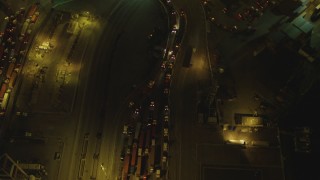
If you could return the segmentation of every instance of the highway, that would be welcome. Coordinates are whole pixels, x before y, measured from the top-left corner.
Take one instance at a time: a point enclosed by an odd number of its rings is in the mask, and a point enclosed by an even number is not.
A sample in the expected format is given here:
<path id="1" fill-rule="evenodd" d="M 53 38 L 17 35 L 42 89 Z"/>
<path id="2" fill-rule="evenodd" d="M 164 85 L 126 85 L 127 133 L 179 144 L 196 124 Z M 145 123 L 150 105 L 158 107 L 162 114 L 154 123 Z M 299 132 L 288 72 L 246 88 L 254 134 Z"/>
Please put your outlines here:
<path id="1" fill-rule="evenodd" d="M 82 104 L 75 112 L 82 112 L 79 114 L 80 122 L 79 129 L 76 134 L 77 138 L 74 144 L 74 155 L 72 158 L 72 165 L 73 173 L 69 175 L 69 179 L 74 179 L 81 175 L 83 179 L 99 179 L 104 177 L 114 179 L 118 172 L 120 157 L 119 151 L 122 145 L 119 141 L 120 129 L 122 129 L 123 118 L 127 113 L 128 102 L 125 98 L 130 95 L 132 89 L 132 85 L 146 83 L 150 72 L 147 72 L 153 64 L 147 55 L 147 37 L 152 31 L 154 27 L 162 27 L 167 24 L 166 19 L 161 17 L 161 7 L 158 1 L 151 1 L 147 2 L 137 1 L 129 1 L 120 4 L 110 17 L 106 13 L 102 12 L 101 21 L 106 22 L 101 37 L 90 41 L 98 42 L 96 49 L 86 50 L 89 52 L 89 56 L 95 54 L 91 63 L 89 77 L 83 77 L 84 79 L 88 78 L 88 84 L 84 84 L 81 94 L 84 94 Z M 85 166 L 83 172 L 79 173 L 83 148 L 86 149 L 85 162 Z M 86 43 L 85 39 L 78 43 Z M 85 53 L 84 59 L 89 59 Z M 88 66 L 85 60 L 83 66 Z M 88 142 L 84 139 L 87 134 Z M 101 138 L 98 134 L 101 133 Z M 88 145 L 83 144 L 88 143 Z"/>

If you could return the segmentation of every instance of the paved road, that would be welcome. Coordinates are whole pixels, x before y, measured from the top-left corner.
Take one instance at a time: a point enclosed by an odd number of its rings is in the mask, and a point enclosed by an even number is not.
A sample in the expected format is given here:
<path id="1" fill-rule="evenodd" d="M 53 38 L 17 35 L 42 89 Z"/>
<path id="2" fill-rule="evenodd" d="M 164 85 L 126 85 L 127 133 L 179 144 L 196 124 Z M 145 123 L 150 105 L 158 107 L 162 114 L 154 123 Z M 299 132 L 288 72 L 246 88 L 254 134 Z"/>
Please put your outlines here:
<path id="1" fill-rule="evenodd" d="M 147 56 L 147 35 L 152 32 L 153 28 L 158 26 L 162 27 L 166 23 L 161 14 L 160 5 L 158 1 L 141 2 L 141 1 L 120 2 L 116 9 L 111 16 L 107 11 L 103 12 L 100 8 L 102 4 L 106 4 L 106 2 L 100 1 L 96 4 L 90 6 L 100 6 L 94 12 L 102 13 L 101 18 L 107 19 L 105 28 L 97 46 L 91 67 L 90 77 L 85 94 L 84 107 L 80 116 L 82 124 L 78 134 L 78 140 L 75 144 L 75 156 L 73 159 L 74 167 L 73 174 L 68 177 L 76 177 L 78 174 L 81 152 L 85 134 L 89 134 L 89 139 L 84 173 L 82 178 L 87 179 L 97 177 L 101 178 L 106 177 L 114 179 L 119 167 L 118 161 L 120 156 L 116 151 L 121 145 L 117 139 L 120 134 L 120 128 L 124 120 L 122 116 L 126 114 L 127 103 L 126 96 L 131 93 L 131 88 L 133 84 L 145 83 L 148 78 L 148 70 L 153 64 Z M 101 140 L 96 136 L 100 131 L 102 133 Z M 106 168 L 104 171 L 102 167 Z"/>

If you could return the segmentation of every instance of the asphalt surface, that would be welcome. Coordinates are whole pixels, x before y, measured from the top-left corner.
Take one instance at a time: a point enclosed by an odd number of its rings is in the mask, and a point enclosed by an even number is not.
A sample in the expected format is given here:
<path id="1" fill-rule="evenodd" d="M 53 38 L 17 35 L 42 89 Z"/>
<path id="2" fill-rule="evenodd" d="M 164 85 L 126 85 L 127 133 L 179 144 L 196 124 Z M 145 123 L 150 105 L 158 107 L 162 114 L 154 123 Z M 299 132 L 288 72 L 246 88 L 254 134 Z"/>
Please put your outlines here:
<path id="1" fill-rule="evenodd" d="M 35 103 L 31 108 L 26 102 L 28 98 L 19 104 L 22 110 L 32 112 L 32 116 L 26 122 L 14 122 L 25 129 L 32 129 L 34 133 L 46 139 L 46 146 L 40 145 L 34 145 L 24 142 L 12 144 L 7 148 L 16 150 L 14 157 L 19 160 L 24 158 L 17 147 L 25 147 L 25 153 L 34 158 L 44 158 L 41 162 L 45 164 L 49 173 L 48 179 L 75 179 L 81 177 L 85 179 L 115 179 L 121 167 L 120 158 L 120 151 L 122 147 L 122 126 L 130 118 L 128 104 L 134 91 L 133 86 L 145 85 L 153 74 L 152 70 L 155 64 L 148 55 L 148 46 L 147 37 L 155 27 L 165 28 L 168 22 L 158 1 L 118 1 L 108 2 L 101 0 L 93 2 L 78 1 L 59 6 L 55 9 L 74 12 L 89 11 L 95 18 L 95 26 L 86 25 L 80 35 L 78 42 L 71 59 L 71 84 L 60 108 L 51 109 L 45 102 L 51 102 L 50 93 L 42 93 L 40 100 L 43 105 Z M 281 149 L 277 146 L 268 148 L 246 148 L 226 145 L 224 141 L 230 137 L 240 137 L 251 140 L 256 139 L 262 140 L 266 139 L 277 142 L 277 129 L 270 128 L 262 129 L 256 132 L 240 132 L 241 127 L 233 131 L 223 131 L 219 125 L 204 125 L 197 122 L 197 105 L 200 93 L 207 92 L 209 87 L 213 82 L 210 65 L 215 66 L 217 56 L 215 47 L 218 47 L 227 65 L 232 65 L 232 69 L 236 71 L 238 93 L 237 102 L 227 102 L 222 107 L 225 115 L 223 119 L 224 123 L 234 124 L 233 112 L 251 113 L 255 111 L 256 102 L 252 100 L 253 92 L 258 90 L 266 94 L 261 83 L 255 82 L 258 87 L 250 89 L 251 81 L 242 81 L 252 75 L 245 71 L 244 65 L 239 65 L 244 59 L 233 58 L 240 54 L 228 53 L 229 45 L 233 44 L 232 48 L 238 52 L 246 51 L 241 57 L 251 56 L 259 42 L 249 42 L 253 39 L 263 35 L 266 28 L 274 22 L 269 19 L 279 19 L 268 12 L 262 17 L 260 22 L 268 20 L 267 26 L 256 21 L 255 25 L 259 28 L 256 34 L 250 37 L 236 36 L 210 25 L 212 33 L 209 33 L 209 47 L 213 48 L 214 53 L 208 51 L 205 17 L 201 2 L 197 0 L 185 2 L 177 0 L 174 4 L 177 10 L 181 8 L 185 11 L 187 18 L 186 34 L 179 52 L 172 76 L 172 84 L 170 94 L 171 120 L 173 124 L 169 156 L 169 179 L 203 179 L 222 178 L 224 173 L 235 173 L 247 178 L 254 174 L 253 179 L 279 179 L 283 176 L 282 171 Z M 65 58 L 72 43 L 61 36 L 56 48 L 51 55 L 57 59 Z M 182 59 L 186 45 L 191 45 L 194 49 L 190 68 L 182 67 Z M 37 69 L 32 61 L 26 61 L 31 68 L 26 73 L 25 83 L 30 79 L 29 85 L 24 85 L 25 89 L 33 82 L 32 78 Z M 43 92 L 57 91 L 59 83 L 44 86 Z M 62 152 L 61 161 L 51 160 L 55 152 Z M 64 31 L 63 27 L 59 27 L 56 31 L 57 35 Z M 39 42 L 44 40 L 40 32 L 38 36 Z M 55 72 L 47 70 L 48 76 L 52 76 Z M 215 6 L 214 12 L 218 12 L 220 6 Z M 246 64 L 254 64 L 251 58 Z M 256 67 L 246 65 L 247 69 Z M 245 102 L 245 106 L 239 108 L 235 106 L 241 106 Z M 66 45 L 59 49 L 59 44 Z M 59 70 L 59 66 L 52 67 Z M 20 96 L 24 95 L 23 91 Z"/>

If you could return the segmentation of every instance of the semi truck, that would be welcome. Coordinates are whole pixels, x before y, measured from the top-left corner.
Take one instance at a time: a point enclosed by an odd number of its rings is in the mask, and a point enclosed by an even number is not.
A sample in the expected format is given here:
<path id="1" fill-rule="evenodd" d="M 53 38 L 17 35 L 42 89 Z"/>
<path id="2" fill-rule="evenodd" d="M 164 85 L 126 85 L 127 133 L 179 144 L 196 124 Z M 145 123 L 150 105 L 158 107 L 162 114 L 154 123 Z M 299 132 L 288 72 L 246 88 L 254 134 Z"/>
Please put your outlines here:
<path id="1" fill-rule="evenodd" d="M 152 145 L 151 143 L 150 153 L 148 155 L 148 159 L 149 173 L 153 173 L 154 172 L 155 164 L 155 158 L 156 152 L 155 139 L 152 139 Z"/>
<path id="2" fill-rule="evenodd" d="M 135 142 L 132 147 L 131 159 L 130 166 L 130 173 L 134 173 L 135 169 L 136 162 L 137 152 L 137 145 Z"/>
<path id="3" fill-rule="evenodd" d="M 150 146 L 151 132 L 150 128 L 148 128 L 147 131 L 146 135 L 145 148 L 145 152 L 143 153 L 148 154 L 149 152 Z"/>
<path id="4" fill-rule="evenodd" d="M 39 16 L 39 12 L 35 12 L 32 16 L 30 20 L 31 23 L 35 23 L 37 20 Z"/>
<path id="5" fill-rule="evenodd" d="M 38 9 L 38 5 L 37 4 L 33 4 L 33 5 L 29 7 L 28 12 L 26 14 L 27 19 L 28 18 L 33 16 L 37 10 Z"/>
<path id="6" fill-rule="evenodd" d="M 4 95 L 4 96 L 1 103 L 1 109 L 4 110 L 7 108 L 8 101 L 9 97 L 9 93 L 7 91 Z"/>
<path id="7" fill-rule="evenodd" d="M 139 177 L 140 177 L 142 164 L 142 157 L 140 156 L 139 155 L 138 159 L 136 172 L 136 176 Z"/>
<path id="8" fill-rule="evenodd" d="M 136 124 L 135 133 L 134 139 L 137 140 L 138 140 L 141 126 L 141 122 L 137 122 Z"/>
<path id="9" fill-rule="evenodd" d="M 128 178 L 129 167 L 130 163 L 130 159 L 131 155 L 130 154 L 126 154 L 123 165 L 122 172 L 122 180 L 127 180 Z"/>
<path id="10" fill-rule="evenodd" d="M 142 151 L 144 143 L 144 131 L 141 131 L 139 139 L 138 155 L 138 156 L 142 156 Z"/>
<path id="11" fill-rule="evenodd" d="M 2 100 L 7 89 L 7 84 L 6 83 L 2 83 L 0 93 L 0 100 Z"/>
<path id="12" fill-rule="evenodd" d="M 148 155 L 148 161 L 149 169 L 149 173 L 152 173 L 154 170 L 154 159 L 155 151 L 155 147 L 151 147 L 151 150 L 149 154 Z"/>
<path id="13" fill-rule="evenodd" d="M 13 72 L 15 65 L 14 63 L 10 63 L 10 64 L 7 70 L 6 77 L 9 78 L 10 78 Z"/>
<path id="14" fill-rule="evenodd" d="M 31 19 L 27 19 L 23 24 L 21 31 L 20 35 L 21 33 L 22 37 L 23 35 L 24 37 L 27 32 L 29 26 L 30 20 Z"/>

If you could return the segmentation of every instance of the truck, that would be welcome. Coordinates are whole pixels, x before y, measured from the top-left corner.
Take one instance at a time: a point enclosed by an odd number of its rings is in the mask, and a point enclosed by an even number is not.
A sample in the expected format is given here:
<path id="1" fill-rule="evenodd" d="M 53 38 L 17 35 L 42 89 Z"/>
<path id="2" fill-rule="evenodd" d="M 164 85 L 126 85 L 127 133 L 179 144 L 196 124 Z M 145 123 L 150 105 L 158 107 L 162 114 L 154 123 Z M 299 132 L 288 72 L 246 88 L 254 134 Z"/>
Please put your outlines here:
<path id="1" fill-rule="evenodd" d="M 27 19 L 28 18 L 33 16 L 37 10 L 38 9 L 38 5 L 36 4 L 34 4 L 30 6 L 26 14 Z"/>
<path id="2" fill-rule="evenodd" d="M 138 159 L 136 173 L 135 173 L 137 177 L 140 177 L 141 171 L 142 161 L 142 157 L 140 156 L 139 155 Z"/>
<path id="3" fill-rule="evenodd" d="M 159 167 L 156 171 L 156 178 L 160 178 L 161 176 L 161 169 Z"/>
<path id="4" fill-rule="evenodd" d="M 193 50 L 192 46 L 188 45 L 186 48 L 185 54 L 183 60 L 183 66 L 186 67 L 190 67 L 191 63 L 192 53 L 193 55 Z"/>
<path id="5" fill-rule="evenodd" d="M 3 19 L 0 24 L 0 34 L 5 32 L 5 31 L 7 28 L 8 23 L 9 19 L 9 17 L 5 17 L 7 18 L 4 18 L 4 22 Z"/>
<path id="6" fill-rule="evenodd" d="M 0 93 L 0 100 L 3 99 L 5 93 L 7 89 L 7 84 L 6 83 L 2 83 Z"/>
<path id="7" fill-rule="evenodd" d="M 32 16 L 30 20 L 31 23 L 35 23 L 37 20 L 39 16 L 39 12 L 37 12 L 33 15 Z"/>
<path id="8" fill-rule="evenodd" d="M 8 102 L 9 97 L 9 93 L 7 91 L 4 95 L 4 96 L 1 103 L 1 109 L 4 110 L 6 109 Z"/>
<path id="9" fill-rule="evenodd" d="M 141 126 L 141 122 L 137 122 L 136 124 L 135 133 L 134 139 L 137 140 L 138 140 Z"/>
<path id="10" fill-rule="evenodd" d="M 148 161 L 149 169 L 149 173 L 153 173 L 154 171 L 154 161 L 155 157 L 154 159 L 155 153 L 155 146 L 152 146 L 149 154 L 148 155 Z"/>
<path id="11" fill-rule="evenodd" d="M 131 159 L 130 166 L 130 173 L 133 173 L 135 169 L 136 162 L 137 152 L 137 145 L 135 142 L 132 147 Z"/>
<path id="12" fill-rule="evenodd" d="M 139 139 L 138 155 L 138 156 L 142 156 L 143 152 L 142 154 L 142 150 L 144 145 L 144 131 L 141 131 Z"/>
<path id="13" fill-rule="evenodd" d="M 10 64 L 7 70 L 6 77 L 9 78 L 10 78 L 13 72 L 15 65 L 14 63 L 10 63 Z"/>
<path id="14" fill-rule="evenodd" d="M 150 141 L 151 135 L 151 131 L 149 127 L 147 130 L 146 137 L 145 146 L 145 150 L 144 154 L 148 154 L 149 153 Z"/>
<path id="15" fill-rule="evenodd" d="M 30 20 L 31 19 L 27 19 L 23 24 L 21 31 L 20 35 L 21 33 L 22 37 L 23 35 L 24 37 L 27 32 L 29 26 Z"/>
<path id="16" fill-rule="evenodd" d="M 122 180 L 127 180 L 128 178 L 128 174 L 130 162 L 130 159 L 131 155 L 130 154 L 126 154 L 123 165 L 122 172 Z"/>

